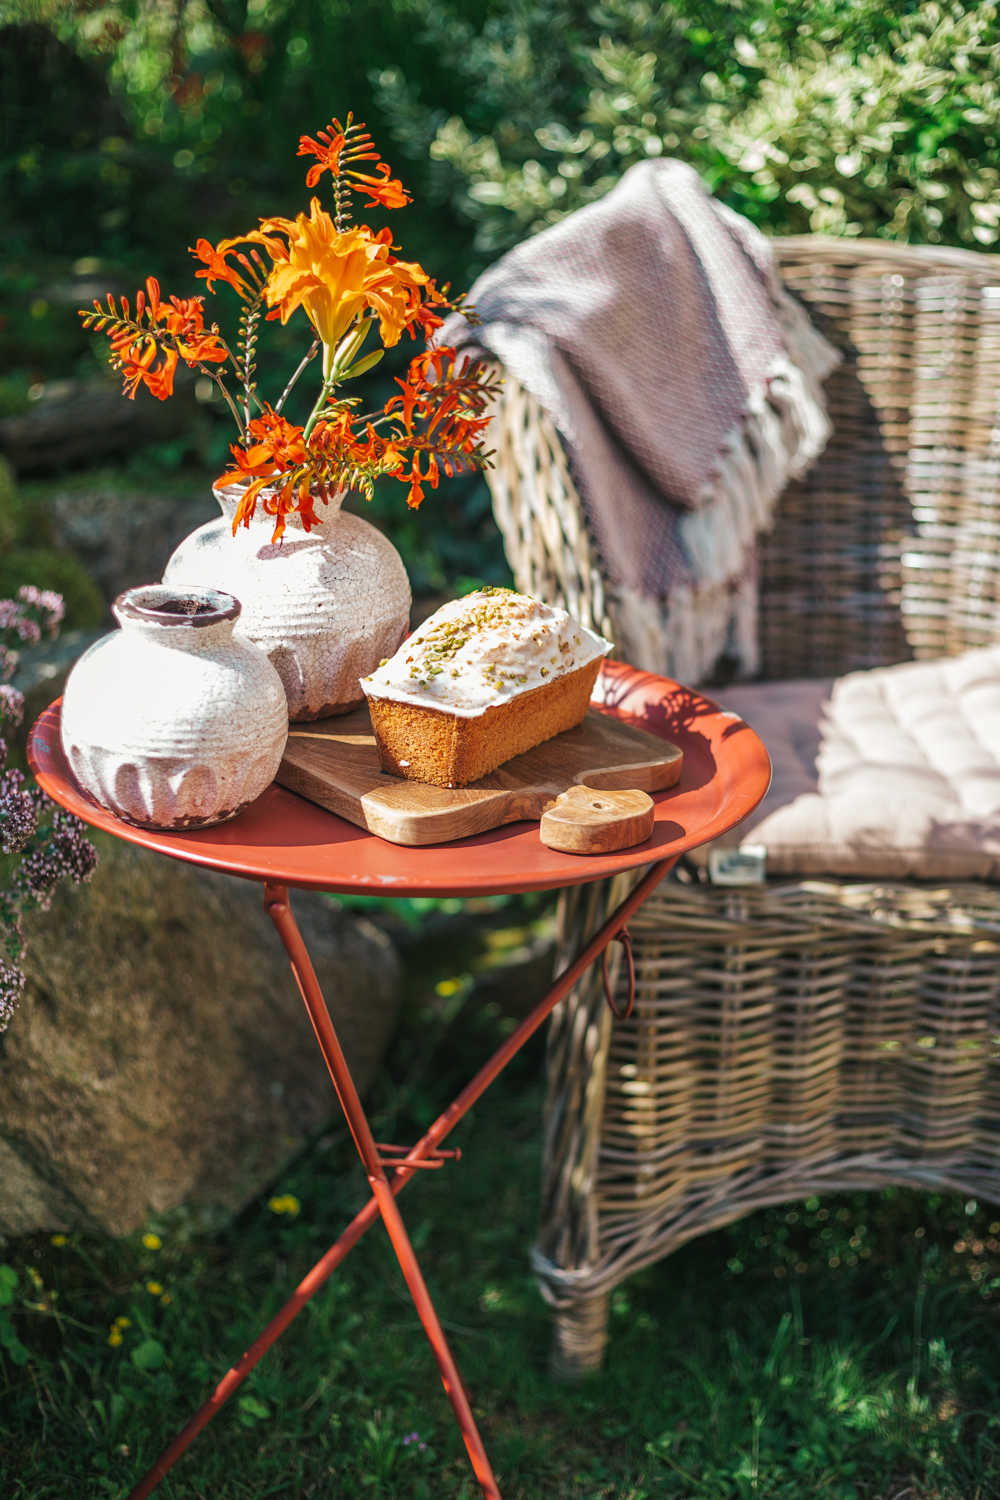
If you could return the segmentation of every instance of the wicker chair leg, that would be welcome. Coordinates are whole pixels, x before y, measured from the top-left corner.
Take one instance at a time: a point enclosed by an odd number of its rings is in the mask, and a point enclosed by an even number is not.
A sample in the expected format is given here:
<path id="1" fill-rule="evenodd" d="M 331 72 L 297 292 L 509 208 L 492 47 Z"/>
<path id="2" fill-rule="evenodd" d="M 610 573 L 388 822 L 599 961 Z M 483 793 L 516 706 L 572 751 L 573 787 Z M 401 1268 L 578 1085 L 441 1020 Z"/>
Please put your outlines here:
<path id="1" fill-rule="evenodd" d="M 607 1340 L 610 1293 L 606 1292 L 575 1301 L 566 1308 L 557 1309 L 554 1314 L 549 1366 L 550 1374 L 554 1380 L 568 1383 L 578 1381 L 600 1369 Z"/>
<path id="2" fill-rule="evenodd" d="M 611 1033 L 611 1015 L 604 1001 L 599 965 L 595 965 L 553 1013 L 547 1045 L 547 1077 L 541 1205 L 538 1241 L 532 1258 L 543 1292 L 557 1314 L 550 1369 L 556 1379 L 574 1379 L 599 1366 L 607 1325 L 607 1295 L 579 1299 L 566 1297 L 565 1274 L 583 1271 L 598 1257 L 597 1169 L 605 1093 L 605 1072 Z M 643 872 L 639 871 L 563 892 L 560 900 L 557 972 L 567 964 L 619 903 Z M 609 978 L 614 985 L 622 947 L 615 943 L 609 951 Z"/>

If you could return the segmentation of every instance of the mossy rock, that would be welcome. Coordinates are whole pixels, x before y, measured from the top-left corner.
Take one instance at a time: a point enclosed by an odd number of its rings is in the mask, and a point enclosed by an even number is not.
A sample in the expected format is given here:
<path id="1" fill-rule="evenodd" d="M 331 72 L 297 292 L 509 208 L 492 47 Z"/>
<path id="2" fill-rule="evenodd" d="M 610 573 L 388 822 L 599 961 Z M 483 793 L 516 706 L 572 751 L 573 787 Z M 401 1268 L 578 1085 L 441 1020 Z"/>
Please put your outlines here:
<path id="1" fill-rule="evenodd" d="M 24 485 L 20 497 L 22 523 L 18 545 L 49 546 L 72 555 L 87 571 L 108 605 L 126 588 L 158 581 L 172 552 L 183 539 L 207 520 L 218 519 L 219 511 L 211 492 L 211 476 L 184 474 L 169 482 L 137 482 L 134 476 L 101 469 L 66 476 L 54 483 Z"/>
<path id="2" fill-rule="evenodd" d="M 15 471 L 9 462 L 0 455 L 0 598 L 14 598 L 19 588 L 26 585 L 52 590 L 62 595 L 65 607 L 64 626 L 69 629 L 87 629 L 101 624 L 107 619 L 107 609 L 99 588 L 84 565 L 71 552 L 50 547 L 51 527 L 46 516 L 19 491 Z"/>
<path id="3" fill-rule="evenodd" d="M 18 589 L 26 584 L 53 590 L 62 595 L 66 610 L 64 624 L 68 629 L 93 627 L 103 623 L 107 614 L 105 602 L 97 585 L 84 566 L 71 553 L 42 548 L 16 547 L 9 551 L 0 550 L 0 598 L 14 598 Z M 0 528 L 0 549 L 3 548 L 3 534 Z"/>
<path id="4" fill-rule="evenodd" d="M 27 987 L 0 1049 L 0 1233 L 15 1234 L 79 1225 L 102 1233 L 127 1234 L 151 1214 L 187 1205 L 210 1221 L 244 1206 L 338 1110 L 336 1097 L 280 941 L 263 911 L 261 885 L 217 875 L 97 834 L 100 863 L 90 885 L 59 887 L 50 910 L 25 919 Z M 389 938 L 365 920 L 337 911 L 318 894 L 295 892 L 291 901 L 355 1079 L 364 1090 L 378 1066 L 394 1029 L 400 997 L 400 961 Z"/>

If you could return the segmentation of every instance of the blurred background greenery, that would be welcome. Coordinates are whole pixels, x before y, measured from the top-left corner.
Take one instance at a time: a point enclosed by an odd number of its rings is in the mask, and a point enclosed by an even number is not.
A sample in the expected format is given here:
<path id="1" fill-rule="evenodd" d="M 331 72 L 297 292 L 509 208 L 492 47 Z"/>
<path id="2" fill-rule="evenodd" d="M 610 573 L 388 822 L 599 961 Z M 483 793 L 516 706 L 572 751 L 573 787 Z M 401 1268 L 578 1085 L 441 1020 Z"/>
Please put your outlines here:
<path id="1" fill-rule="evenodd" d="M 181 296 L 201 291 L 188 249 L 202 234 L 212 239 L 250 229 L 264 213 L 293 214 L 306 206 L 305 164 L 295 156 L 298 138 L 350 109 L 368 120 L 398 168 L 387 124 L 374 105 L 372 79 L 386 59 L 406 58 L 414 86 L 459 105 L 464 86 L 450 85 L 434 45 L 420 40 L 425 23 L 401 4 L 372 0 L 350 5 L 325 1 L 174 3 L 162 4 L 17 4 L 0 7 L 0 185 L 5 207 L 0 226 L 0 448 L 15 466 L 21 496 L 15 517 L 12 475 L 0 490 L 0 522 L 44 582 L 69 592 L 68 626 L 96 624 L 123 578 L 113 569 L 101 600 L 86 591 L 95 547 L 81 547 L 70 510 L 86 514 L 93 533 L 94 495 L 108 487 L 128 491 L 133 517 L 149 502 L 178 501 L 177 524 L 162 525 L 146 571 L 155 576 L 181 534 L 214 513 L 209 481 L 223 469 L 233 434 L 227 417 L 192 380 L 161 410 L 148 400 L 120 404 L 128 425 L 117 431 L 107 408 L 88 418 L 80 442 L 72 439 L 84 394 L 118 386 L 107 366 L 107 339 L 83 330 L 75 309 L 111 292 L 131 295 L 149 273 Z M 443 593 L 509 579 L 484 480 L 471 476 L 449 483 L 417 517 L 406 509 L 404 487 L 389 481 L 363 513 L 393 536 L 410 570 L 415 593 L 433 604 Z M 418 194 L 412 207 L 394 215 L 393 227 L 407 257 L 419 260 L 442 281 L 469 283 L 472 231 L 451 207 Z M 285 328 L 267 325 L 264 377 L 275 400 L 312 336 L 304 317 Z M 367 395 L 381 402 L 394 392 L 393 377 L 413 351 L 407 340 L 370 380 Z M 66 421 L 56 441 L 29 441 L 24 434 L 43 406 Z M 485 20 L 485 6 L 467 2 L 462 13 L 470 24 Z M 0 568 L 0 585 L 23 568 L 9 557 Z M 236 310 L 219 305 L 222 323 Z M 377 228 L 385 215 L 366 215 Z"/>
<path id="2" fill-rule="evenodd" d="M 367 122 L 416 197 L 392 222 L 405 254 L 463 290 L 501 250 L 604 193 L 636 160 L 668 153 L 693 162 L 719 197 L 771 232 L 859 234 L 990 248 L 1000 231 L 1000 35 L 996 5 L 885 0 L 716 0 L 660 5 L 641 0 L 454 0 L 4 0 L 0 19 L 0 425 L 108 380 L 104 339 L 81 329 L 74 308 L 109 290 L 131 292 L 148 273 L 181 295 L 197 290 L 187 249 L 200 234 L 214 239 L 251 227 L 262 213 L 294 213 L 307 203 L 297 139 L 350 107 Z M 135 428 L 107 442 L 92 422 L 83 452 L 50 442 L 26 456 L 0 432 L 0 446 L 36 484 L 34 511 L 43 548 L 73 552 L 50 521 L 56 483 L 62 496 L 92 489 L 87 470 L 112 461 L 135 488 L 176 490 L 180 475 L 205 497 L 232 438 L 222 412 L 190 389 L 172 417 L 135 414 Z M 399 485 L 387 481 L 367 512 L 400 546 L 420 596 L 508 578 L 483 480 L 453 481 L 427 501 L 419 517 L 407 514 Z M 274 385 L 294 366 L 309 336 L 302 326 L 269 330 Z M 371 395 L 384 398 L 406 349 L 371 380 Z M 74 605 L 71 624 L 96 610 Z"/>

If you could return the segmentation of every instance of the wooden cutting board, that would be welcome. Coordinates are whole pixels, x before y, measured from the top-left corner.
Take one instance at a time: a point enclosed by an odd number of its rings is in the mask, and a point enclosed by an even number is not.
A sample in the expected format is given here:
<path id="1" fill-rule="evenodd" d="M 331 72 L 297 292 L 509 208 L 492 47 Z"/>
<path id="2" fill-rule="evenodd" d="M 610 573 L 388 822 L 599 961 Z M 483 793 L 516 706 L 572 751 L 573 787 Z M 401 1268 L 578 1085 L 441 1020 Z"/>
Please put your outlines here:
<path id="1" fill-rule="evenodd" d="M 283 786 L 390 842 L 414 846 L 434 844 L 470 836 L 518 820 L 539 819 L 555 798 L 576 784 L 607 792 L 634 790 L 650 793 L 674 786 L 682 771 L 682 752 L 675 745 L 591 709 L 582 724 L 510 761 L 483 779 L 462 789 L 446 789 L 382 774 L 367 708 L 365 704 L 349 714 L 310 723 L 293 725 L 276 779 Z"/>

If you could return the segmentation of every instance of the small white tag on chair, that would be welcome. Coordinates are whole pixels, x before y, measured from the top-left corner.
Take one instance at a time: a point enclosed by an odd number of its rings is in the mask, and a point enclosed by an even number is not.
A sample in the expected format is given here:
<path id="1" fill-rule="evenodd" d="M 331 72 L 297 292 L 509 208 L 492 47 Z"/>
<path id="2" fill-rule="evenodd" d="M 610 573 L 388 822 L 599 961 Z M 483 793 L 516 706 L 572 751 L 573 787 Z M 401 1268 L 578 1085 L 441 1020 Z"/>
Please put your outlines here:
<path id="1" fill-rule="evenodd" d="M 712 848 L 709 852 L 709 875 L 712 883 L 722 885 L 752 885 L 765 883 L 766 874 L 767 846 L 762 844 L 745 844 L 735 848 Z"/>

